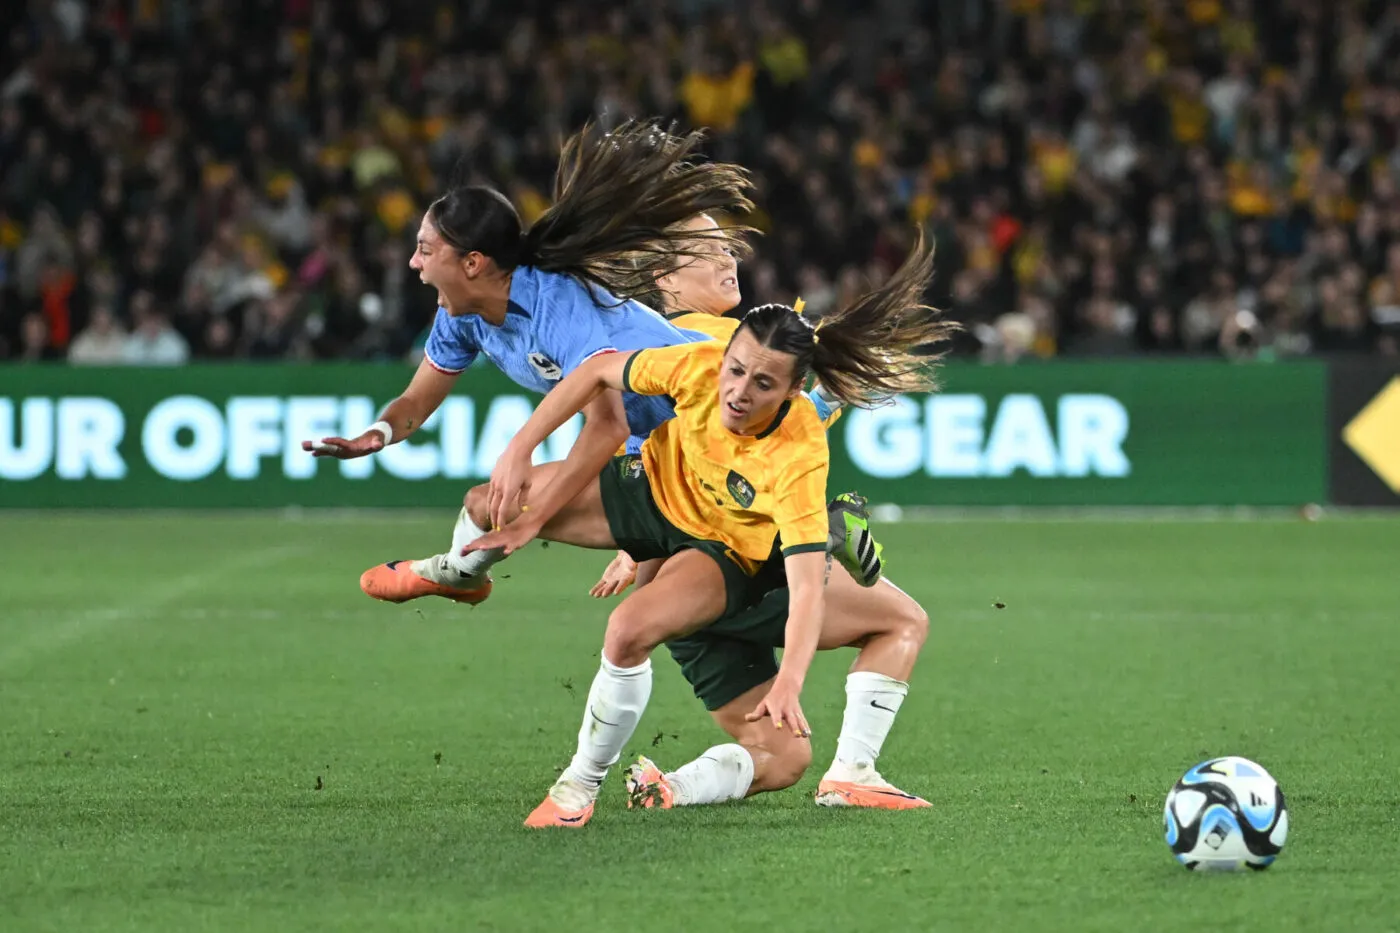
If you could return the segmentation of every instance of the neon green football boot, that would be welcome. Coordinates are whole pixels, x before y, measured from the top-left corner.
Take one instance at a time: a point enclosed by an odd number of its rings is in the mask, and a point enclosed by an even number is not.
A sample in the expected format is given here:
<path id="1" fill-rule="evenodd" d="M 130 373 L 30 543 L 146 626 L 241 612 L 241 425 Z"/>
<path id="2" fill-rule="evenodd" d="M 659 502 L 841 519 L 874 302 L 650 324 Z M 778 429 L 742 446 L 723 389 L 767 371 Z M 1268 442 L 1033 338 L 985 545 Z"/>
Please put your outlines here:
<path id="1" fill-rule="evenodd" d="M 883 546 L 875 540 L 869 526 L 869 514 L 866 498 L 854 493 L 842 493 L 828 504 L 829 525 L 828 552 L 864 587 L 874 586 L 883 574 Z"/>

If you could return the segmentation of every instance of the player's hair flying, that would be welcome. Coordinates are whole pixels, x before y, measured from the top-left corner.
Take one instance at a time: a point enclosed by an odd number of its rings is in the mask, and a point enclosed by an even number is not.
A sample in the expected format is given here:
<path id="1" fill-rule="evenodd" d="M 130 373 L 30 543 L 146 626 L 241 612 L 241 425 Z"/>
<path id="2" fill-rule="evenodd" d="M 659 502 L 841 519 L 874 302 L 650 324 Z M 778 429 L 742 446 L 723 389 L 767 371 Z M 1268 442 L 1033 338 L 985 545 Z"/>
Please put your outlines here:
<path id="1" fill-rule="evenodd" d="M 760 305 L 746 313 L 735 335 L 746 330 L 763 346 L 794 356 L 794 381 L 802 381 L 812 372 L 827 392 L 849 406 L 862 407 L 877 405 L 903 392 L 930 390 L 936 386 L 936 367 L 944 352 L 933 348 L 949 339 L 960 327 L 923 302 L 933 273 L 933 246 L 920 229 L 915 244 L 904 263 L 882 286 L 814 321 L 783 304 Z"/>
<path id="2" fill-rule="evenodd" d="M 704 134 L 697 130 L 678 137 L 649 122 L 632 120 L 602 134 L 590 123 L 564 143 L 555 177 L 553 205 L 526 230 L 506 196 L 484 185 L 454 188 L 429 206 L 428 216 L 444 240 L 458 252 L 479 251 L 507 270 L 523 264 L 567 275 L 603 287 L 622 299 L 653 294 L 657 274 L 673 270 L 679 257 L 700 256 L 704 237 L 723 238 L 730 247 L 743 250 L 742 238 L 750 228 L 732 227 L 708 233 L 685 229 L 684 223 L 698 214 L 709 212 L 748 212 L 754 207 L 748 196 L 752 186 L 746 170 L 733 164 L 701 161 L 697 151 Z"/>

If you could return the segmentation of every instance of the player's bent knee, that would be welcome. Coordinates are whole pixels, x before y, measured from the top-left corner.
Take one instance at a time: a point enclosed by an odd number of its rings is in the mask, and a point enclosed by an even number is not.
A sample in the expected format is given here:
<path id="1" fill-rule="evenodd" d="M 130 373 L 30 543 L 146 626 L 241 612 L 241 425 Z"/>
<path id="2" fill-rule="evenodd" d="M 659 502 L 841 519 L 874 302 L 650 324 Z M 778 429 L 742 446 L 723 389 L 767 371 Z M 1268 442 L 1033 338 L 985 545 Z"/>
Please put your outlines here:
<path id="1" fill-rule="evenodd" d="M 812 751 L 809 741 L 794 739 L 776 743 L 777 747 L 766 747 L 762 759 L 758 754 L 754 754 L 756 766 L 753 791 L 775 791 L 796 785 L 812 763 Z M 771 724 L 765 723 L 771 729 Z"/>
<path id="2" fill-rule="evenodd" d="M 909 599 L 906 605 L 901 607 L 901 613 L 898 625 L 898 629 L 904 638 L 920 646 L 924 644 L 927 638 L 929 627 L 929 618 L 927 613 L 915 600 Z"/>
<path id="3" fill-rule="evenodd" d="M 604 656 L 613 664 L 626 667 L 643 663 L 657 645 L 653 628 L 641 612 L 635 610 L 625 601 L 610 613 L 604 640 Z"/>

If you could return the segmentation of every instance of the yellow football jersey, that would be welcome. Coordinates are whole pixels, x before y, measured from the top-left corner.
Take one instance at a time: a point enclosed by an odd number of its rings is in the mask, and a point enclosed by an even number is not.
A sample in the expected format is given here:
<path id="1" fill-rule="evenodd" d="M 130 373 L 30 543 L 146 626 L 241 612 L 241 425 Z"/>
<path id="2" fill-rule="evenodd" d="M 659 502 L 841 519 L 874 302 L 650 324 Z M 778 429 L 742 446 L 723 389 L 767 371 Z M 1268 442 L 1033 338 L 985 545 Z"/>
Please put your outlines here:
<path id="1" fill-rule="evenodd" d="M 680 328 L 705 334 L 712 339 L 724 342 L 726 346 L 741 323 L 738 319 L 695 312 L 677 312 L 666 316 L 669 322 Z M 837 408 L 828 415 L 823 424 L 826 429 L 830 429 L 841 416 L 843 409 Z"/>
<path id="2" fill-rule="evenodd" d="M 830 460 L 825 434 L 813 403 L 803 395 L 784 403 L 773 423 L 759 435 L 747 436 L 728 431 L 720 421 L 718 385 L 725 346 L 715 340 L 639 351 L 630 357 L 624 372 L 625 389 L 641 394 L 671 396 L 677 415 L 654 430 L 641 448 L 643 460 L 657 507 L 674 526 L 698 539 L 720 541 L 730 548 L 751 574 L 771 555 L 776 536 L 781 536 L 783 555 L 825 549 L 829 530 L 825 493 Z"/>
<path id="3" fill-rule="evenodd" d="M 705 334 L 712 339 L 728 343 L 741 322 L 737 319 L 696 312 L 678 312 L 666 315 L 668 321 L 676 327 Z"/>

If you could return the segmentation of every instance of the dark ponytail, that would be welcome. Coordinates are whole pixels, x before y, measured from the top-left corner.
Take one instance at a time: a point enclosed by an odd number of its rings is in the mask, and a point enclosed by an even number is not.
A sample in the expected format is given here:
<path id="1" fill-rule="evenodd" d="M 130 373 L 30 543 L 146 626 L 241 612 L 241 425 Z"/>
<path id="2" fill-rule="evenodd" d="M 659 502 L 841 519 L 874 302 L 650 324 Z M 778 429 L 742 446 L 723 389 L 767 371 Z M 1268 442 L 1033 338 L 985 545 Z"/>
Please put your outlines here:
<path id="1" fill-rule="evenodd" d="M 849 406 L 870 407 L 905 392 L 930 390 L 936 386 L 935 367 L 943 352 L 929 349 L 949 339 L 960 326 L 939 316 L 939 311 L 922 303 L 933 273 L 933 247 L 920 229 L 916 243 L 903 264 L 884 285 L 814 322 L 786 305 L 771 304 L 752 309 L 744 317 L 738 332 L 748 330 L 760 345 L 794 356 L 794 379 L 803 380 L 813 372 L 825 390 Z"/>
<path id="2" fill-rule="evenodd" d="M 525 231 L 518 214 L 501 193 L 479 186 L 457 188 L 433 203 L 428 214 L 444 240 L 460 252 L 479 251 L 507 271 L 521 264 L 568 275 L 603 288 L 620 298 L 655 296 L 657 275 L 672 271 L 683 257 L 703 258 L 706 237 L 723 239 L 730 248 L 743 251 L 746 226 L 700 233 L 683 227 L 697 214 L 747 212 L 754 207 L 746 194 L 753 188 L 745 170 L 737 165 L 699 161 L 697 150 L 704 136 L 699 130 L 677 137 L 648 122 L 628 121 L 601 135 L 591 123 L 564 143 L 554 183 L 554 204 Z"/>

